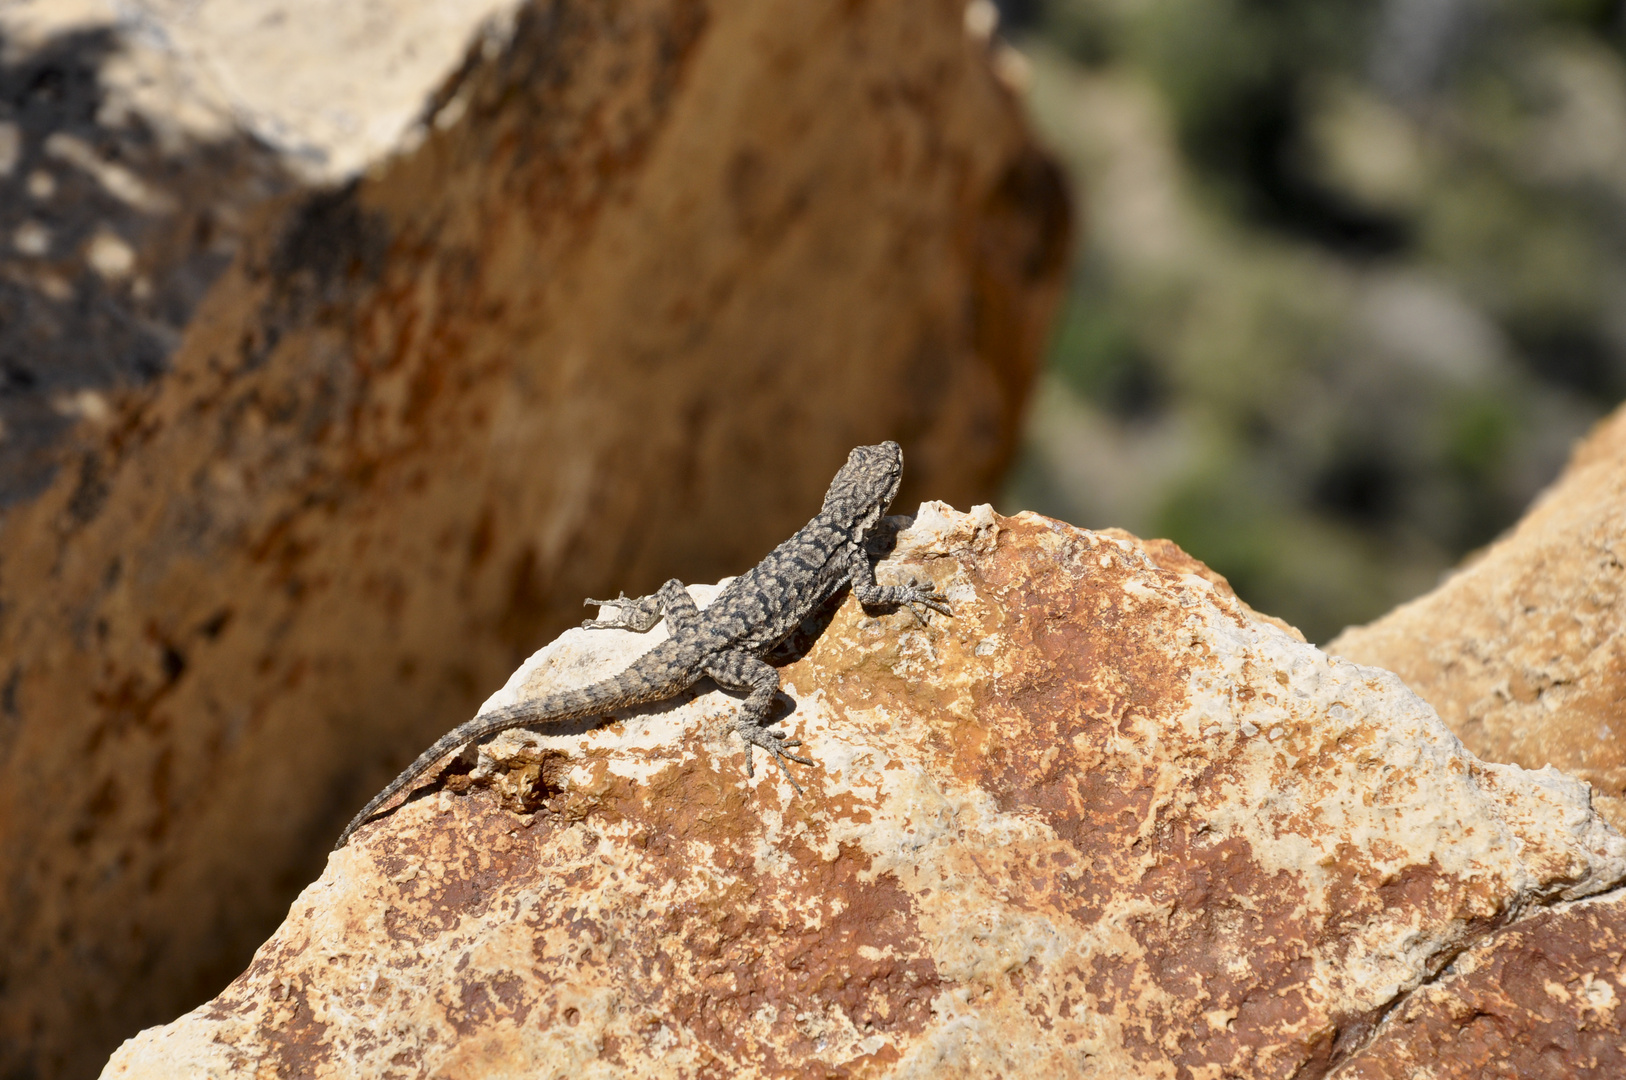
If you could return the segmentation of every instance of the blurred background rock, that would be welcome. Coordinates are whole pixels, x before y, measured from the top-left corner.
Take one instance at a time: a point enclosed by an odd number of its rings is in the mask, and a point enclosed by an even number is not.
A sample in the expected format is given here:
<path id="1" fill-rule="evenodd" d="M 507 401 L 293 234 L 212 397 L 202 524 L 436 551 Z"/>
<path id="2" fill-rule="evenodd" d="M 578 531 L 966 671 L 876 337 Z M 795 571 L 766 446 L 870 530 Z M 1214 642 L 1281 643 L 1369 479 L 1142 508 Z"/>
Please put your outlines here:
<path id="1" fill-rule="evenodd" d="M 1003 481 L 1068 269 L 1067 181 L 1035 143 L 983 40 L 968 38 L 964 0 L 855 5 L 831 0 L 365 0 L 0 0 L 0 882 L 0 1078 L 94 1077 L 120 1040 L 209 999 L 243 969 L 322 866 L 343 822 L 427 743 L 470 716 L 522 658 L 583 617 L 581 598 L 737 574 L 806 521 L 851 446 L 896 437 L 910 462 L 900 501 L 987 502 Z"/>
<path id="2" fill-rule="evenodd" d="M 1002 509 L 1032 508 L 1086 526 L 1118 525 L 1144 536 L 1168 536 L 1224 574 L 1253 606 L 1288 619 L 1318 643 L 1431 587 L 1445 570 L 1503 530 L 1560 467 L 1573 441 L 1626 392 L 1626 8 L 1617 0 L 1293 0 L 1010 0 L 998 15 L 1038 127 L 1071 168 L 1084 223 L 1070 293 Z M 967 21 L 994 21 L 992 5 L 972 5 Z"/>

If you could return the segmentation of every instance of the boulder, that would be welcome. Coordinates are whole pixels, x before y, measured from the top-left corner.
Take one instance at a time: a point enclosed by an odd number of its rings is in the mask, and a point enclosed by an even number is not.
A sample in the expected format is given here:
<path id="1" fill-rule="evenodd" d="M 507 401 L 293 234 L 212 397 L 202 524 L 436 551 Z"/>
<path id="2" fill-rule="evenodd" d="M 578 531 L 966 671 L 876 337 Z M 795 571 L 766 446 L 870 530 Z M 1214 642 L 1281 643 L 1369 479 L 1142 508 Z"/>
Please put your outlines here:
<path id="1" fill-rule="evenodd" d="M 468 753 L 334 854 L 242 975 L 214 1000 L 123 1045 L 102 1075 L 383 1075 L 460 1077 L 791 1076 L 1319 1077 L 1355 1061 L 1389 1011 L 1439 980 L 1452 962 L 1626 878 L 1626 842 L 1591 809 L 1587 786 L 1560 773 L 1478 761 L 1395 675 L 1327 655 L 1251 611 L 1178 549 L 1020 515 L 926 504 L 897 537 L 879 580 L 930 579 L 953 606 L 952 618 L 866 611 L 846 597 L 780 656 L 790 729 L 816 764 L 798 769 L 801 794 L 770 767 L 745 776 L 743 751 L 724 730 L 738 699 L 704 684 L 675 702 L 550 731 L 511 730 Z M 657 641 L 656 632 L 570 631 L 526 662 L 488 706 L 605 676 Z"/>
<path id="2" fill-rule="evenodd" d="M 1064 269 L 1068 212 L 1055 171 L 1034 145 L 958 2 L 857 4 L 672 0 L 451 4 L 390 0 L 343 6 L 302 0 L 25 0 L 0 7 L 0 502 L 0 878 L 0 1075 L 90 1076 L 123 1037 L 215 995 L 275 927 L 349 815 L 428 740 L 463 718 L 529 652 L 580 616 L 581 597 L 739 572 L 806 520 L 850 446 L 893 436 L 906 446 L 910 490 L 955 498 L 985 497 L 1001 474 Z"/>
<path id="3" fill-rule="evenodd" d="M 1567 468 L 1509 533 L 1479 553 L 1432 592 L 1399 607 L 1374 623 L 1346 630 L 1326 646 L 1330 653 L 1392 670 L 1439 711 L 1442 718 L 1478 757 L 1536 768 L 1551 765 L 1592 784 L 1600 808 L 1618 828 L 1626 828 L 1626 528 L 1626 408 L 1606 419 L 1576 450 Z"/>

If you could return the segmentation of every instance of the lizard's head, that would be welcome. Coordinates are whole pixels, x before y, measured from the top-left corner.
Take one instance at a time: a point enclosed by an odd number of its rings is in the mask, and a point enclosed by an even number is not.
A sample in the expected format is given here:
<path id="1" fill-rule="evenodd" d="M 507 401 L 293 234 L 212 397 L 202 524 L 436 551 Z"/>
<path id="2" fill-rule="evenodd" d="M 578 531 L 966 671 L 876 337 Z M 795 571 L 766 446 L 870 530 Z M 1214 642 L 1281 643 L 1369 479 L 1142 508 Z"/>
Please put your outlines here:
<path id="1" fill-rule="evenodd" d="M 903 462 L 901 449 L 896 442 L 888 441 L 876 445 L 855 447 L 850 453 L 847 461 L 832 481 L 824 500 L 823 512 L 856 523 L 860 536 L 875 525 L 886 511 L 897 494 L 901 480 Z"/>

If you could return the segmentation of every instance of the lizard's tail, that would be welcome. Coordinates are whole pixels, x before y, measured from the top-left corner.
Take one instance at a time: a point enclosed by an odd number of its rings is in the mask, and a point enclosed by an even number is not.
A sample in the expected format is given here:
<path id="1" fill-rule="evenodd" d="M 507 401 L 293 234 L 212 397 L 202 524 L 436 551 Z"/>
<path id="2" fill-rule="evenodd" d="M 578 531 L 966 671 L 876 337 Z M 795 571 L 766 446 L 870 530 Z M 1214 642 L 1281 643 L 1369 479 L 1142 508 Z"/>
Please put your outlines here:
<path id="1" fill-rule="evenodd" d="M 447 733 L 428 748 L 358 812 L 341 833 L 334 850 L 344 847 L 354 832 L 394 796 L 415 782 L 441 760 L 471 743 L 510 728 L 576 719 L 668 697 L 674 692 L 670 685 L 656 687 L 635 671 L 636 665 L 609 679 L 580 688 L 555 691 L 538 698 L 484 712 Z"/>

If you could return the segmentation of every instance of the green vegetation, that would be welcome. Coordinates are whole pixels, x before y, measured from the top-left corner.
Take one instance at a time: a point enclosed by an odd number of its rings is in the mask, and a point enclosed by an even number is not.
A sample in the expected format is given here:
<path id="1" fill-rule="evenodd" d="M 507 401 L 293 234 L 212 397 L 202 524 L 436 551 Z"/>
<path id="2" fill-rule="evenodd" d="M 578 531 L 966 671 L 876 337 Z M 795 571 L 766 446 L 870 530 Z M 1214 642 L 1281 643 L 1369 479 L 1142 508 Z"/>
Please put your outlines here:
<path id="1" fill-rule="evenodd" d="M 1028 60 L 1030 110 L 1042 135 L 1073 171 L 1084 226 L 1073 286 L 1004 505 L 1169 537 L 1228 576 L 1244 598 L 1322 641 L 1430 587 L 1452 564 L 1505 529 L 1561 466 L 1574 440 L 1626 394 L 1626 10 L 1620 0 L 1048 0 L 1005 31 Z"/>

